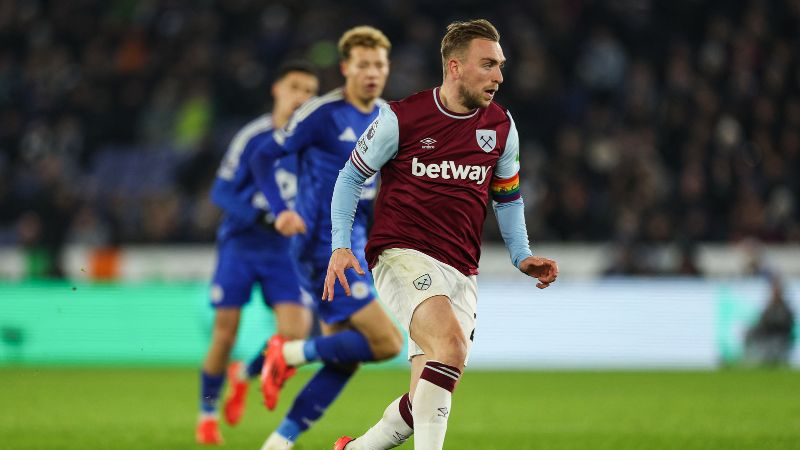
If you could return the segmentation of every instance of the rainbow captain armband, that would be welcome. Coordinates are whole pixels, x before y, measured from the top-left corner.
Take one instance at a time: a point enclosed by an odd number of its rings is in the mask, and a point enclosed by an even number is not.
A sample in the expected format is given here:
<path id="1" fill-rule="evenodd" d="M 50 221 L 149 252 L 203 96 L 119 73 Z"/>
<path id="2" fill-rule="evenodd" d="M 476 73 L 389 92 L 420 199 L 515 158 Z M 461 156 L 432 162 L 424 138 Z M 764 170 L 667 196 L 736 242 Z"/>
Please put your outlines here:
<path id="1" fill-rule="evenodd" d="M 490 187 L 491 195 L 493 200 L 499 203 L 504 203 L 513 201 L 517 199 L 521 198 L 519 178 L 519 174 L 517 172 L 513 177 L 505 179 L 496 177 L 493 176 Z"/>

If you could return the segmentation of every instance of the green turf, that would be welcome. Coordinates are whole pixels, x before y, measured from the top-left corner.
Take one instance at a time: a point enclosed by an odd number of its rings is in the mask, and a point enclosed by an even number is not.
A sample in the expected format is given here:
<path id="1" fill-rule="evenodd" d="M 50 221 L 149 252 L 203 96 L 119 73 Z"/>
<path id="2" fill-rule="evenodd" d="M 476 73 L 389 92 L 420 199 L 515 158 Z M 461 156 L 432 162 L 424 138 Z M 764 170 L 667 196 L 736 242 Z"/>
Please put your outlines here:
<path id="1" fill-rule="evenodd" d="M 705 373 L 577 372 L 468 372 L 456 393 L 445 449 L 699 449 L 800 449 L 800 373 L 785 371 L 726 371 Z M 197 371 L 185 369 L 106 369 L 0 368 L 0 449 L 176 449 L 199 448 L 192 443 L 196 417 Z M 386 404 L 407 388 L 405 372 L 367 371 L 358 375 L 323 419 L 298 443 L 297 449 L 329 449 L 337 436 L 362 432 L 378 418 Z M 257 389 L 251 389 L 247 414 L 237 428 L 222 426 L 227 449 L 256 449 L 280 420 L 292 396 L 311 373 L 306 370 L 290 381 L 277 413 L 269 413 L 260 406 Z"/>

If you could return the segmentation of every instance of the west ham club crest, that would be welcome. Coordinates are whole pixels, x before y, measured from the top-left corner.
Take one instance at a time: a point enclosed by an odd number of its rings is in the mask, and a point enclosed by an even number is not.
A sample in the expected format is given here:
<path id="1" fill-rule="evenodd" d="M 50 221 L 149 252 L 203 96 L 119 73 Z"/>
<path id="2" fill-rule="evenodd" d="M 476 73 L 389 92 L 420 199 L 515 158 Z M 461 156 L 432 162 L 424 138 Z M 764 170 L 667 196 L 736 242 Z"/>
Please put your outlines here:
<path id="1" fill-rule="evenodd" d="M 484 152 L 488 153 L 492 151 L 496 146 L 496 130 L 477 129 L 476 132 L 476 138 L 478 145 Z"/>

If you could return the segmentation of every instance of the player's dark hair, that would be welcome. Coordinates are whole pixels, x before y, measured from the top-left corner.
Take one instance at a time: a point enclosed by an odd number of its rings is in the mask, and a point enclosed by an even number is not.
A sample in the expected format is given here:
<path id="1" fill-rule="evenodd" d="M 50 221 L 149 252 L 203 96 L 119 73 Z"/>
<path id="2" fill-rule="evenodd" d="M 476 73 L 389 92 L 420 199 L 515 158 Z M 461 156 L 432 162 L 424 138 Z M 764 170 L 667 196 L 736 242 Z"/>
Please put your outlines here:
<path id="1" fill-rule="evenodd" d="M 453 22 L 447 26 L 447 30 L 441 42 L 441 54 L 443 67 L 445 67 L 449 59 L 453 54 L 462 53 L 469 45 L 473 39 L 483 39 L 496 42 L 499 42 L 500 36 L 497 30 L 488 20 L 482 19 L 474 19 L 469 21 L 459 22 Z"/>
<path id="2" fill-rule="evenodd" d="M 388 53 L 391 49 L 391 43 L 384 33 L 374 27 L 362 25 L 352 28 L 346 31 L 339 40 L 338 45 L 339 56 L 341 61 L 345 61 L 349 59 L 352 47 L 360 46 L 368 48 L 385 48 Z"/>
<path id="3" fill-rule="evenodd" d="M 318 78 L 319 76 L 316 67 L 311 63 L 307 61 L 299 59 L 294 60 L 289 60 L 281 64 L 278 68 L 274 79 L 276 81 L 280 80 L 291 72 L 299 72 L 308 74 Z"/>

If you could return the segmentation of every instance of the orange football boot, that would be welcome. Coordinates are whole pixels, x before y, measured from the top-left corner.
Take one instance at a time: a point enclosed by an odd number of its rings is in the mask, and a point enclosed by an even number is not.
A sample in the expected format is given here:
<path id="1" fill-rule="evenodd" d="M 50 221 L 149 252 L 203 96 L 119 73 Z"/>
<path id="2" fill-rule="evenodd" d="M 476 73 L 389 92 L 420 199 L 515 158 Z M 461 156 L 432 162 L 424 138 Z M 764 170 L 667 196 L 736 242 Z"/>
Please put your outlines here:
<path id="1" fill-rule="evenodd" d="M 224 442 L 220 433 L 218 421 L 216 418 L 202 418 L 197 425 L 196 434 L 196 439 L 197 443 L 205 445 L 220 445 Z"/>
<path id="2" fill-rule="evenodd" d="M 334 445 L 333 450 L 345 450 L 347 444 L 355 440 L 356 439 L 348 436 L 344 436 L 340 438 L 334 443 Z"/>
<path id="3" fill-rule="evenodd" d="M 236 425 L 242 418 L 245 408 L 245 404 L 248 388 L 248 380 L 239 376 L 242 372 L 243 363 L 239 361 L 235 361 L 229 365 L 227 373 L 230 388 L 229 395 L 224 404 L 224 416 L 227 423 L 231 425 Z"/>
<path id="4" fill-rule="evenodd" d="M 286 341 L 286 339 L 279 335 L 274 335 L 269 339 L 267 347 L 265 351 L 265 358 L 261 373 L 261 387 L 265 405 L 268 410 L 274 410 L 277 404 L 280 391 L 286 381 L 296 373 L 297 369 L 288 365 L 285 360 L 283 353 L 283 346 Z"/>

